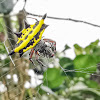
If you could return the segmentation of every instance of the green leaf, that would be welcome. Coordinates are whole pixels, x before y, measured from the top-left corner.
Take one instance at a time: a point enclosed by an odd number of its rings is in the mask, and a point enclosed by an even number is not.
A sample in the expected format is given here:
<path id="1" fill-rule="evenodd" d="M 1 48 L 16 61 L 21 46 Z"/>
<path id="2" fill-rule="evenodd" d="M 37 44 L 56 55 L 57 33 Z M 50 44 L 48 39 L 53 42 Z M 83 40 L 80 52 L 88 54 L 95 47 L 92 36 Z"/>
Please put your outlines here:
<path id="1" fill-rule="evenodd" d="M 44 73 L 44 77 L 45 77 L 49 80 L 47 81 L 51 81 L 55 79 L 56 79 L 57 75 L 58 76 L 60 72 L 61 71 L 56 68 L 48 68 L 48 70 Z"/>
<path id="2" fill-rule="evenodd" d="M 90 54 L 91 52 L 91 45 L 88 46 L 84 48 L 86 49 L 84 49 L 86 53 L 86 54 Z"/>
<path id="3" fill-rule="evenodd" d="M 66 44 L 63 51 L 61 52 L 64 52 L 69 49 L 71 48 Z"/>
<path id="4" fill-rule="evenodd" d="M 76 71 L 80 71 L 75 73 L 77 74 L 75 75 L 80 76 L 86 76 L 86 75 L 94 73 L 96 70 L 96 66 L 97 62 L 94 56 L 90 55 L 81 55 L 77 56 L 74 60 L 74 64 L 76 70 L 77 69 Z"/>
<path id="5" fill-rule="evenodd" d="M 60 58 L 59 62 L 62 67 L 65 68 L 73 64 L 73 61 L 69 58 L 65 57 L 61 57 L 63 58 Z"/>
<path id="6" fill-rule="evenodd" d="M 60 76 L 58 77 L 54 80 L 51 82 L 49 80 L 48 85 L 50 88 L 56 88 L 60 86 L 64 81 L 64 79 L 67 77 L 63 76 Z"/>
<path id="7" fill-rule="evenodd" d="M 92 49 L 94 49 L 98 46 L 99 40 L 97 40 L 91 43 L 89 44 L 91 45 L 86 46 L 84 49 L 87 54 L 88 54 L 92 53 L 90 52 L 94 50 Z"/>
<path id="8" fill-rule="evenodd" d="M 99 39 L 95 41 L 90 44 L 90 45 L 95 46 L 97 46 L 99 42 Z"/>
<path id="9" fill-rule="evenodd" d="M 45 72 L 44 73 L 44 80 L 43 78 L 44 82 L 44 85 L 48 85 L 48 87 L 52 88 L 56 88 L 60 86 L 64 81 L 64 80 L 66 77 L 62 75 L 61 74 L 60 69 L 54 68 L 47 68 L 49 69 Z"/>
<path id="10" fill-rule="evenodd" d="M 75 44 L 74 47 L 75 54 L 78 55 L 83 54 L 83 48 L 77 44 Z"/>
<path id="11" fill-rule="evenodd" d="M 74 72 L 72 73 L 71 74 L 70 70 L 74 70 L 73 61 L 74 60 L 70 60 L 72 59 L 65 57 L 61 57 L 63 58 L 60 58 L 59 62 L 61 66 L 65 69 L 69 71 L 70 72 L 63 72 L 62 70 L 62 74 L 65 75 L 65 73 L 70 76 L 73 77 L 74 76 Z"/>
<path id="12" fill-rule="evenodd" d="M 0 54 L 2 54 L 7 53 L 4 45 L 1 41 L 0 43 Z"/>
<path id="13" fill-rule="evenodd" d="M 95 81 L 91 80 L 87 80 L 86 82 L 85 80 L 85 84 L 90 88 L 100 88 L 100 85 Z"/>

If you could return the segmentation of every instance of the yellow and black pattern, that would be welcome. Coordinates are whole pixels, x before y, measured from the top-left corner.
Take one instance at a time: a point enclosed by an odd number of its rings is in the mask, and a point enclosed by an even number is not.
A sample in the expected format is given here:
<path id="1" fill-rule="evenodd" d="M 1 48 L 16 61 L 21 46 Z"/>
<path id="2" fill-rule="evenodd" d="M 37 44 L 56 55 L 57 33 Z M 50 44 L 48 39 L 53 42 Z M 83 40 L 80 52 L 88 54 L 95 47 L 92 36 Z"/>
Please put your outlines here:
<path id="1" fill-rule="evenodd" d="M 18 34 L 18 38 L 17 44 L 21 44 L 19 45 L 10 53 L 8 54 L 11 55 L 15 53 L 15 52 L 19 52 L 20 54 L 20 56 L 25 52 L 32 48 L 36 46 L 37 43 L 41 40 L 42 36 L 43 33 L 45 29 L 48 25 L 44 24 L 44 20 L 46 17 L 46 13 L 39 22 L 38 20 L 35 24 L 31 25 L 30 25 L 26 28 L 22 30 L 19 34 L 16 33 L 17 36 Z"/>

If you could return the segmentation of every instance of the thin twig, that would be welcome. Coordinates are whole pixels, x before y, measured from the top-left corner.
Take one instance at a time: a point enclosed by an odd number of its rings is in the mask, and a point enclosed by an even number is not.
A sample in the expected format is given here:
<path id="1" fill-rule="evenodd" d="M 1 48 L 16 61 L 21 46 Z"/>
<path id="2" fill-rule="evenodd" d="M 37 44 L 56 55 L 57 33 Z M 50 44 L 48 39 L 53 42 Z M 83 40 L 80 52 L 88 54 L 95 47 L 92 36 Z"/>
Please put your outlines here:
<path id="1" fill-rule="evenodd" d="M 47 16 L 47 18 L 59 20 L 64 20 L 76 22 L 87 24 L 95 27 L 99 27 L 100 29 L 100 25 L 97 25 L 86 21 L 78 20 L 70 18 L 65 18 L 55 17 Z M 25 12 L 29 15 L 35 16 L 39 17 L 42 17 L 43 15 L 34 14 L 27 12 Z"/>
<path id="2" fill-rule="evenodd" d="M 80 20 L 69 18 L 64 18 L 56 17 L 48 16 L 46 17 L 50 19 L 61 20 L 71 21 L 75 22 L 87 24 L 92 26 L 100 28 L 100 25 L 99 25 L 92 23 L 86 21 Z M 27 15 L 30 15 L 38 17 L 42 17 L 44 15 L 35 14 L 31 14 L 33 13 L 26 12 Z M 0 15 L 0 17 L 8 17 L 17 16 L 18 14 L 15 14 L 11 15 Z M 21 14 L 23 13 L 18 13 Z"/>

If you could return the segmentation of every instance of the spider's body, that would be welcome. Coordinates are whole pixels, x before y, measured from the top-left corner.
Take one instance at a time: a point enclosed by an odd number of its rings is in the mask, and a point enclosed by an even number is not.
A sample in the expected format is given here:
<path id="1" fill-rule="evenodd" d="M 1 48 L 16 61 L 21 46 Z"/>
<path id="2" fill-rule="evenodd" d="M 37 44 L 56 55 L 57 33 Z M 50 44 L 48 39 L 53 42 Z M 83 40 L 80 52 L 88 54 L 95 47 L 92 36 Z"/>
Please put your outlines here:
<path id="1" fill-rule="evenodd" d="M 37 56 L 41 54 L 43 55 L 50 58 L 54 56 L 54 54 L 56 51 L 56 42 L 50 39 L 42 39 L 42 35 L 45 29 L 48 25 L 44 24 L 44 20 L 46 17 L 46 13 L 39 22 L 38 20 L 35 24 L 31 25 L 30 25 L 25 22 L 25 29 L 24 29 L 19 33 L 15 33 L 17 36 L 18 37 L 17 46 L 13 51 L 8 54 L 11 55 L 17 52 L 19 53 L 20 57 L 22 56 L 24 52 L 29 51 L 27 50 L 31 49 L 30 56 L 29 60 L 34 64 L 33 59 L 32 61 L 32 56 L 35 51 L 36 60 L 39 64 L 43 65 L 43 63 L 39 60 L 39 56 Z M 47 44 L 48 42 L 48 46 Z"/>
<path id="2" fill-rule="evenodd" d="M 31 25 L 28 25 L 26 22 L 25 25 L 25 29 L 24 29 L 19 33 L 14 33 L 17 35 L 18 39 L 17 44 L 20 44 L 10 53 L 8 54 L 11 55 L 17 52 L 20 54 L 21 57 L 23 54 L 23 53 L 36 46 L 37 43 L 41 40 L 42 36 L 43 33 L 45 29 L 48 25 L 44 24 L 44 20 L 46 17 L 46 13 L 39 22 L 38 20 L 35 24 Z"/>
<path id="3" fill-rule="evenodd" d="M 30 54 L 29 53 L 30 57 L 29 59 L 34 65 L 33 59 L 32 61 L 32 57 L 33 53 L 35 53 L 35 57 L 37 62 L 43 66 L 44 66 L 42 62 L 39 60 L 39 56 L 42 55 L 45 57 L 47 57 L 52 58 L 54 55 L 56 51 L 56 42 L 50 39 L 41 39 L 40 43 L 39 41 L 38 43 L 33 49 L 32 47 Z"/>

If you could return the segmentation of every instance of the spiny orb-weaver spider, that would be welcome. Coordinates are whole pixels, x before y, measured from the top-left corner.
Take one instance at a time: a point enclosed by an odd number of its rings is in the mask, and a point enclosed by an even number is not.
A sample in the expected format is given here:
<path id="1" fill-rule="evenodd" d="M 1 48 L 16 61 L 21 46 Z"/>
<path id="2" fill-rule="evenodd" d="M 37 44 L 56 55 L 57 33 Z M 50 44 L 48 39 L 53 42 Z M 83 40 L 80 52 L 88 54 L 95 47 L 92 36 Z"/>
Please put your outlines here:
<path id="1" fill-rule="evenodd" d="M 33 59 L 32 61 L 32 56 L 35 51 L 36 61 L 43 66 L 43 63 L 40 61 L 38 56 L 40 55 L 38 54 L 43 54 L 44 56 L 49 57 L 49 58 L 54 56 L 54 54 L 56 51 L 56 42 L 50 39 L 42 39 L 42 37 L 44 30 L 49 26 L 45 24 L 44 21 L 47 16 L 47 14 L 44 15 L 43 15 L 41 20 L 40 21 L 36 20 L 36 23 L 31 25 L 27 24 L 26 20 L 25 23 L 25 27 L 21 32 L 15 33 L 18 38 L 18 40 L 16 46 L 8 55 L 12 55 L 17 52 L 19 53 L 20 57 L 27 51 L 30 49 L 31 49 L 30 56 L 29 60 L 34 64 Z"/>

